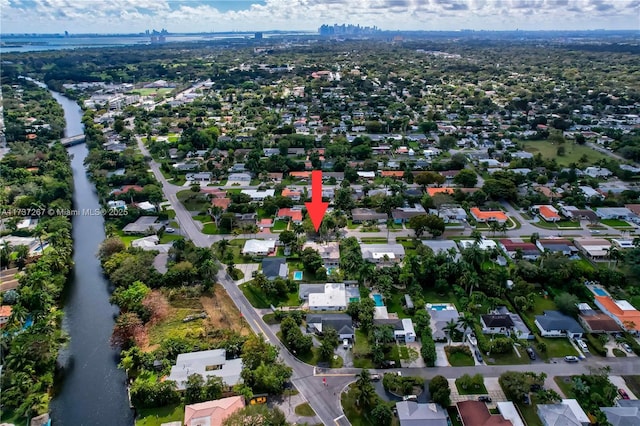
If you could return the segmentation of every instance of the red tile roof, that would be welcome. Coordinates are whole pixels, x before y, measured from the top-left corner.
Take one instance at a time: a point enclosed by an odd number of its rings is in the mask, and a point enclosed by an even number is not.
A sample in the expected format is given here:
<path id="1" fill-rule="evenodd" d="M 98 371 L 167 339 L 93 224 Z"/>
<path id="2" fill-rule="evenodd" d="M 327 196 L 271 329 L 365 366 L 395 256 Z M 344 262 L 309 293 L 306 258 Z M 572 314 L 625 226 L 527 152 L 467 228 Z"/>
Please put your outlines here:
<path id="1" fill-rule="evenodd" d="M 454 192 L 454 188 L 446 187 L 428 187 L 427 190 L 428 195 L 433 196 L 433 195 L 441 193 L 446 194 L 453 194 Z"/>
<path id="2" fill-rule="evenodd" d="M 12 311 L 12 307 L 8 305 L 3 305 L 5 306 L 0 306 L 0 318 L 2 317 L 7 318 L 11 316 Z"/>
<path id="3" fill-rule="evenodd" d="M 560 215 L 552 210 L 549 206 L 543 206 L 545 205 L 538 207 L 539 214 L 548 220 L 555 219 L 560 219 Z"/>
<path id="4" fill-rule="evenodd" d="M 404 172 L 402 171 L 381 171 L 381 176 L 384 177 L 392 177 L 401 178 L 404 176 Z"/>
<path id="5" fill-rule="evenodd" d="M 625 328 L 640 331 L 640 311 L 636 310 L 624 310 L 619 307 L 611 297 L 607 296 L 595 296 L 595 299 L 610 313 L 625 325 Z"/>
<path id="6" fill-rule="evenodd" d="M 288 217 L 293 221 L 302 221 L 303 217 L 302 212 L 302 210 L 287 208 L 280 208 L 277 213 L 277 217 Z"/>
<path id="7" fill-rule="evenodd" d="M 477 219 L 483 220 L 487 220 L 508 221 L 508 216 L 504 212 L 500 211 L 481 211 L 479 208 L 475 207 L 470 209 L 471 214 Z"/>
<path id="8" fill-rule="evenodd" d="M 144 188 L 138 185 L 124 185 L 123 187 L 118 190 L 114 191 L 114 195 L 126 194 L 130 191 L 138 192 L 142 192 Z"/>
<path id="9" fill-rule="evenodd" d="M 514 426 L 510 420 L 506 420 L 502 415 L 492 415 L 484 402 L 470 400 L 470 401 L 457 402 L 457 407 L 464 426 Z"/>
<path id="10" fill-rule="evenodd" d="M 211 201 L 211 205 L 219 207 L 226 211 L 231 203 L 231 199 L 229 198 L 213 198 Z"/>

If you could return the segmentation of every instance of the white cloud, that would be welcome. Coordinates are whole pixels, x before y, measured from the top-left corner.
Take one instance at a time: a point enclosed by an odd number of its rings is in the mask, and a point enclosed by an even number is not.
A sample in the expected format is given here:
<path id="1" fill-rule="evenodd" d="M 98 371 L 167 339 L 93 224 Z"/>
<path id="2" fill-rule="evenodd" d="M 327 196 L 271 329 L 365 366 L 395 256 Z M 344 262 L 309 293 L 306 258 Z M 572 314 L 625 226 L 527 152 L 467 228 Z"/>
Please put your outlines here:
<path id="1" fill-rule="evenodd" d="M 95 32 L 100 33 L 140 32 L 148 28 L 166 28 L 172 32 L 223 31 L 239 30 L 246 31 L 277 29 L 302 30 L 315 30 L 320 24 L 347 23 L 378 26 L 390 30 L 414 29 L 455 30 L 462 28 L 485 29 L 591 29 L 595 28 L 630 29 L 639 28 L 640 1 L 636 0 L 267 0 L 261 3 L 243 2 L 244 8 L 229 10 L 228 4 L 218 1 L 128 0 L 0 0 L 2 33 L 59 32 L 67 30 L 73 33 Z"/>

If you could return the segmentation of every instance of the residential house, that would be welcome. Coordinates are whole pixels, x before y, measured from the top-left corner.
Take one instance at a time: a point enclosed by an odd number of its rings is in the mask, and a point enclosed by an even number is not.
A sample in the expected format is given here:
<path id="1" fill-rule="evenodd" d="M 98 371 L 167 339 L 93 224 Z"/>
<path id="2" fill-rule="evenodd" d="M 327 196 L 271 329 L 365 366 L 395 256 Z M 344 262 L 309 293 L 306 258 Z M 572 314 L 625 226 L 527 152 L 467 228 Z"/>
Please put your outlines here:
<path id="1" fill-rule="evenodd" d="M 579 188 L 587 199 L 588 200 L 594 197 L 602 199 L 605 198 L 601 193 L 591 187 L 587 186 L 579 186 Z"/>
<path id="2" fill-rule="evenodd" d="M 495 403 L 500 414 L 506 419 L 512 422 L 513 426 L 526 426 L 524 422 L 520 416 L 519 412 L 514 403 L 510 401 L 503 401 Z"/>
<path id="3" fill-rule="evenodd" d="M 558 404 L 537 404 L 537 413 L 541 421 L 544 426 L 589 426 L 591 423 L 587 415 L 575 399 L 564 399 Z"/>
<path id="4" fill-rule="evenodd" d="M 611 240 L 612 244 L 618 249 L 631 249 L 635 247 L 634 243 L 633 245 L 633 240 L 612 239 Z"/>
<path id="5" fill-rule="evenodd" d="M 299 180 L 308 181 L 311 179 L 311 171 L 293 171 L 289 173 L 289 177 Z"/>
<path id="6" fill-rule="evenodd" d="M 371 171 L 357 171 L 357 173 L 358 177 L 364 179 L 371 180 L 375 179 L 375 172 Z"/>
<path id="7" fill-rule="evenodd" d="M 307 328 L 307 332 L 315 333 L 322 335 L 323 331 L 328 328 L 332 328 L 337 331 L 340 340 L 347 339 L 354 341 L 355 339 L 355 332 L 351 316 L 344 314 L 308 314 L 306 318 Z"/>
<path id="8" fill-rule="evenodd" d="M 485 334 L 499 334 L 510 335 L 512 329 L 514 325 L 512 320 L 510 316 L 503 314 L 488 314 L 486 315 L 481 315 L 480 321 L 482 328 L 482 332 Z"/>
<path id="9" fill-rule="evenodd" d="M 234 225 L 237 227 L 256 225 L 257 215 L 256 213 L 235 213 L 234 216 Z"/>
<path id="10" fill-rule="evenodd" d="M 302 207 L 294 207 L 292 208 L 280 208 L 277 213 L 276 218 L 280 220 L 291 221 L 296 224 L 300 224 L 303 222 L 303 218 Z"/>
<path id="11" fill-rule="evenodd" d="M 635 334 L 640 334 L 640 312 L 626 300 L 615 300 L 608 295 L 606 296 L 600 296 L 596 295 L 594 298 L 594 302 L 601 311 L 613 319 L 625 330 Z"/>
<path id="12" fill-rule="evenodd" d="M 451 321 L 457 322 L 460 316 L 457 310 L 453 304 L 427 304 L 426 309 L 431 318 L 430 325 L 431 326 L 433 339 L 437 341 L 442 341 L 447 339 L 447 334 L 444 330 L 447 323 Z M 462 332 L 463 330 L 461 326 L 458 326 L 458 330 Z"/>
<path id="13" fill-rule="evenodd" d="M 184 426 L 222 426 L 223 422 L 235 412 L 245 407 L 244 397 L 240 396 L 234 396 L 226 398 L 188 405 L 185 405 Z"/>
<path id="14" fill-rule="evenodd" d="M 541 336 L 546 337 L 561 337 L 578 338 L 582 337 L 584 330 L 575 319 L 558 311 L 546 310 L 544 314 L 535 316 L 535 323 L 540 331 Z"/>
<path id="15" fill-rule="evenodd" d="M 117 196 L 127 194 L 131 191 L 136 192 L 141 192 L 145 189 L 141 186 L 137 185 L 125 185 L 120 188 L 114 190 L 110 192 L 110 196 L 111 195 Z"/>
<path id="16" fill-rule="evenodd" d="M 356 208 L 351 210 L 352 220 L 353 223 L 361 223 L 365 222 L 374 221 L 378 223 L 384 223 L 387 221 L 388 217 L 386 213 L 379 213 L 372 209 L 364 208 Z"/>
<path id="17" fill-rule="evenodd" d="M 214 175 L 210 172 L 200 172 L 196 173 L 187 173 L 185 176 L 185 180 L 189 182 L 200 183 L 207 183 L 211 181 L 213 176 Z"/>
<path id="18" fill-rule="evenodd" d="M 400 342 L 404 342 L 408 343 L 415 342 L 416 336 L 414 326 L 410 318 L 400 319 L 398 318 L 392 319 L 386 318 L 388 319 L 374 319 L 374 325 L 385 325 L 393 327 L 394 335 L 396 341 Z"/>
<path id="19" fill-rule="evenodd" d="M 432 197 L 438 194 L 442 194 L 451 195 L 454 193 L 455 189 L 450 187 L 428 187 L 427 189 L 426 187 L 427 194 Z"/>
<path id="20" fill-rule="evenodd" d="M 266 197 L 273 197 L 275 193 L 275 190 L 271 189 L 260 190 L 254 189 L 244 189 L 240 192 L 247 195 L 251 198 L 251 201 L 255 201 L 259 202 L 263 201 Z"/>
<path id="21" fill-rule="evenodd" d="M 363 244 L 361 246 L 362 256 L 364 260 L 377 264 L 386 264 L 402 262 L 405 256 L 405 248 L 400 244 Z"/>
<path id="22" fill-rule="evenodd" d="M 592 167 L 588 167 L 584 170 L 584 174 L 590 177 L 595 178 L 606 178 L 612 175 L 613 173 L 609 170 L 607 168 L 603 168 L 598 166 L 590 166 Z"/>
<path id="23" fill-rule="evenodd" d="M 0 306 L 0 327 L 4 327 L 3 326 L 8 323 L 12 313 L 12 306 L 8 305 L 2 305 L 4 306 Z"/>
<path id="24" fill-rule="evenodd" d="M 303 246 L 303 250 L 307 248 L 311 248 L 319 253 L 323 260 L 325 268 L 337 268 L 340 263 L 339 242 L 327 242 L 322 244 L 310 241 L 306 241 Z"/>
<path id="25" fill-rule="evenodd" d="M 140 210 L 148 212 L 155 212 L 157 207 L 153 204 L 147 201 L 141 201 L 143 202 L 136 203 L 135 206 Z"/>
<path id="26" fill-rule="evenodd" d="M 344 283 L 328 283 L 324 285 L 323 293 L 312 293 L 308 294 L 308 300 L 309 310 L 314 311 L 334 311 L 345 310 L 348 304 L 346 287 Z"/>
<path id="27" fill-rule="evenodd" d="M 171 371 L 166 380 L 176 381 L 177 389 L 181 391 L 185 390 L 188 377 L 194 374 L 202 376 L 205 381 L 211 376 L 220 377 L 228 387 L 232 387 L 242 381 L 240 374 L 242 369 L 242 359 L 238 358 L 229 360 L 226 359 L 226 351 L 223 349 L 215 349 L 213 350 L 185 353 L 179 354 L 176 360 L 176 364 L 171 367 Z"/>
<path id="28" fill-rule="evenodd" d="M 223 198 L 214 197 L 211 199 L 211 203 L 212 207 L 217 207 L 221 208 L 223 212 L 227 210 L 232 201 L 231 200 L 230 198 L 222 197 Z"/>
<path id="29" fill-rule="evenodd" d="M 600 409 L 605 415 L 608 421 L 611 426 L 636 426 L 640 425 L 640 400 L 632 399 L 618 399 L 616 402 L 614 407 L 600 407 Z"/>
<path id="30" fill-rule="evenodd" d="M 230 173 L 227 179 L 229 184 L 230 181 L 231 182 L 244 183 L 249 184 L 251 180 L 251 175 L 247 173 Z"/>
<path id="31" fill-rule="evenodd" d="M 614 319 L 600 311 L 593 310 L 590 305 L 586 303 L 582 303 L 578 304 L 579 311 L 578 320 L 588 333 L 615 333 L 623 331 L 620 326 Z"/>
<path id="32" fill-rule="evenodd" d="M 422 244 L 428 247 L 432 250 L 434 254 L 445 253 L 453 257 L 454 260 L 459 260 L 460 256 L 460 252 L 455 242 L 451 240 L 421 240 Z"/>
<path id="33" fill-rule="evenodd" d="M 500 239 L 499 244 L 500 248 L 510 257 L 514 259 L 518 256 L 518 252 L 522 257 L 524 259 L 531 260 L 533 261 L 538 259 L 540 255 L 540 252 L 535 244 L 531 243 L 523 242 L 515 242 L 509 239 Z"/>
<path id="34" fill-rule="evenodd" d="M 546 251 L 554 253 L 561 253 L 566 256 L 570 256 L 577 252 L 578 250 L 573 244 L 570 240 L 558 239 L 552 238 L 547 239 L 541 239 L 536 241 L 536 246 L 540 249 L 541 253 Z"/>
<path id="35" fill-rule="evenodd" d="M 474 246 L 478 248 L 483 251 L 487 251 L 495 249 L 498 247 L 495 241 L 488 239 L 483 238 L 481 241 L 471 240 L 460 240 L 458 243 L 462 249 L 466 249 Z"/>
<path id="36" fill-rule="evenodd" d="M 477 222 L 482 223 L 493 222 L 497 222 L 501 224 L 507 222 L 509 218 L 508 218 L 507 214 L 502 211 L 481 211 L 478 207 L 474 207 L 470 209 L 470 213 Z"/>
<path id="37" fill-rule="evenodd" d="M 264 258 L 262 261 L 262 272 L 268 280 L 275 280 L 276 278 L 280 278 L 287 279 L 289 271 L 287 263 L 285 258 L 276 258 L 272 257 L 270 258 Z"/>
<path id="38" fill-rule="evenodd" d="M 601 219 L 611 219 L 626 220 L 628 221 L 638 217 L 629 208 L 625 207 L 599 207 L 595 212 L 597 216 Z"/>
<path id="39" fill-rule="evenodd" d="M 610 241 L 605 239 L 599 238 L 588 238 L 583 237 L 579 238 L 575 238 L 574 241 L 575 246 L 585 255 L 590 258 L 596 260 L 605 259 L 609 254 L 609 250 L 611 249 L 612 245 Z"/>
<path id="40" fill-rule="evenodd" d="M 284 197 L 288 198 L 294 201 L 300 201 L 302 193 L 301 191 L 289 189 L 290 188 L 284 188 L 282 191 L 281 196 Z"/>
<path id="41" fill-rule="evenodd" d="M 123 229 L 124 234 L 151 234 L 155 233 L 162 228 L 163 224 L 158 222 L 157 223 L 158 217 L 154 216 L 140 216 L 135 222 L 127 224 Z"/>
<path id="42" fill-rule="evenodd" d="M 640 216 L 640 204 L 625 204 L 624 208 L 625 207 L 631 211 L 635 216 Z"/>
<path id="43" fill-rule="evenodd" d="M 402 179 L 404 175 L 404 171 L 380 171 L 380 176 L 384 178 L 387 177 L 395 179 Z"/>
<path id="44" fill-rule="evenodd" d="M 568 218 L 574 220 L 588 220 L 594 223 L 598 221 L 598 217 L 596 213 L 592 210 L 588 209 L 579 209 L 575 206 L 563 205 L 560 208 L 561 213 Z"/>
<path id="45" fill-rule="evenodd" d="M 550 205 L 535 205 L 530 209 L 540 215 L 545 221 L 550 222 L 556 222 L 562 219 L 559 214 L 558 210 L 554 207 Z"/>
<path id="46" fill-rule="evenodd" d="M 397 417 L 400 423 L 400 426 L 448 426 L 450 421 L 447 410 L 446 410 L 438 404 L 432 403 L 425 404 L 412 401 L 400 401 L 396 403 Z"/>
<path id="47" fill-rule="evenodd" d="M 412 218 L 416 216 L 426 215 L 427 213 L 425 209 L 420 204 L 416 204 L 411 207 L 403 207 L 397 208 L 392 211 L 392 216 L 396 224 L 406 223 Z"/>
<path id="48" fill-rule="evenodd" d="M 242 252 L 243 255 L 258 256 L 267 256 L 275 252 L 276 240 L 264 240 L 250 239 L 245 242 Z"/>
<path id="49" fill-rule="evenodd" d="M 444 205 L 437 209 L 430 209 L 429 212 L 430 214 L 434 214 L 442 218 L 446 223 L 457 222 L 462 222 L 466 221 L 467 217 L 466 211 L 462 208 L 457 206 L 449 205 Z"/>
<path id="50" fill-rule="evenodd" d="M 121 200 L 114 200 L 106 202 L 109 209 L 114 209 L 127 210 L 127 206 L 125 201 Z"/>
<path id="51" fill-rule="evenodd" d="M 473 400 L 468 400 L 460 402 L 456 404 L 463 426 L 513 426 L 512 422 L 504 418 L 502 414 L 491 414 L 485 402 Z"/>
<path id="52" fill-rule="evenodd" d="M 522 319 L 518 314 L 509 311 L 506 306 L 499 306 L 492 312 L 496 314 L 509 316 L 513 324 L 511 330 L 519 339 L 524 340 L 531 340 L 535 339 L 535 336 Z"/>

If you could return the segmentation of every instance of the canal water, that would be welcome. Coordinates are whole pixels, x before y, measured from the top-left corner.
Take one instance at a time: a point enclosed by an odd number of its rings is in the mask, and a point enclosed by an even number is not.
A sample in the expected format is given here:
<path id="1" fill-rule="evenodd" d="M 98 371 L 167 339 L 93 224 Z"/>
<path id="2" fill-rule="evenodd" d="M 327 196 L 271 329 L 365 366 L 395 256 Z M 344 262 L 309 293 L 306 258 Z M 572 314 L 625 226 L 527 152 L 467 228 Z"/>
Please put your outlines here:
<path id="1" fill-rule="evenodd" d="M 109 303 L 110 284 L 103 276 L 100 264 L 96 256 L 101 242 L 105 239 L 103 218 L 99 216 L 75 216 L 72 220 L 73 227 L 74 267 L 65 299 L 63 327 L 70 336 L 70 344 L 60 353 L 60 362 L 65 366 L 62 381 L 51 405 L 52 426 L 130 426 L 134 424 L 134 413 L 129 407 L 126 389 L 126 377 L 124 372 L 117 368 L 118 352 L 110 347 L 109 340 L 118 309 Z M 98 211 L 100 207 L 95 189 L 87 176 L 84 164 L 88 151 L 85 143 L 68 148 L 69 154 L 73 156 L 72 161 L 74 188 L 74 208 L 83 211 Z M 52 91 L 53 97 L 63 106 L 66 122 L 65 137 L 83 133 L 82 111 L 76 102 Z"/>

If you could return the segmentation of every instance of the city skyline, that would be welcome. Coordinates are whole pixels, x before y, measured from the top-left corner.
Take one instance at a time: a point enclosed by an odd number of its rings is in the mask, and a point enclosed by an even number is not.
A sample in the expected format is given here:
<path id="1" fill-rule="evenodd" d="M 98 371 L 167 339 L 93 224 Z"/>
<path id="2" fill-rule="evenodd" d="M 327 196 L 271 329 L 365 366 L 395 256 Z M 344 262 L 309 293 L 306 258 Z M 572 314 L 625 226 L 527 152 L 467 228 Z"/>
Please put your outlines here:
<path id="1" fill-rule="evenodd" d="M 182 0 L 121 0 L 106 2 L 90 0 L 73 3 L 61 0 L 0 0 L 2 33 L 63 33 L 67 30 L 70 34 L 137 33 L 154 28 L 164 28 L 173 33 L 288 30 L 315 31 L 323 24 L 346 23 L 365 26 L 376 26 L 383 30 L 424 30 L 447 31 L 464 29 L 481 30 L 588 30 L 598 29 L 613 30 L 640 28 L 640 0 L 405 0 L 236 0 L 232 1 Z"/>

